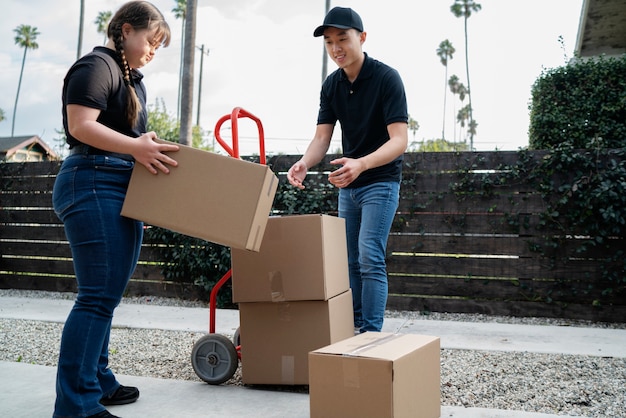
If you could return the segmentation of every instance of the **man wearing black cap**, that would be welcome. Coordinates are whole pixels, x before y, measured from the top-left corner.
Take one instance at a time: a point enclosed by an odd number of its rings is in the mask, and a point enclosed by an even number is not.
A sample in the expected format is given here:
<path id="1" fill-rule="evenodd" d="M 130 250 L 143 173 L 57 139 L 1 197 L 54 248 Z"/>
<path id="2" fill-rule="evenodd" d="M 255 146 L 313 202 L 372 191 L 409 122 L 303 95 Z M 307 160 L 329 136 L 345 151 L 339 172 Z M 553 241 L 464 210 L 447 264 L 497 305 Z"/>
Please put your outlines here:
<path id="1" fill-rule="evenodd" d="M 402 81 L 396 70 L 368 56 L 361 48 L 367 37 L 360 16 L 350 8 L 334 7 L 326 16 L 322 25 L 315 29 L 314 37 L 323 36 L 327 53 L 339 68 L 327 77 L 322 86 L 317 125 L 314 137 L 302 158 L 291 167 L 287 177 L 291 184 L 302 189 L 307 170 L 320 162 L 328 151 L 333 131 L 337 120 L 341 124 L 343 156 L 330 162 L 340 167 L 329 175 L 329 181 L 339 189 L 339 214 L 346 222 L 350 284 L 352 289 L 355 321 L 355 332 L 380 331 L 383 323 L 388 291 L 385 255 L 388 235 L 398 205 L 403 155 L 408 141 L 408 115 L 406 97 Z"/>

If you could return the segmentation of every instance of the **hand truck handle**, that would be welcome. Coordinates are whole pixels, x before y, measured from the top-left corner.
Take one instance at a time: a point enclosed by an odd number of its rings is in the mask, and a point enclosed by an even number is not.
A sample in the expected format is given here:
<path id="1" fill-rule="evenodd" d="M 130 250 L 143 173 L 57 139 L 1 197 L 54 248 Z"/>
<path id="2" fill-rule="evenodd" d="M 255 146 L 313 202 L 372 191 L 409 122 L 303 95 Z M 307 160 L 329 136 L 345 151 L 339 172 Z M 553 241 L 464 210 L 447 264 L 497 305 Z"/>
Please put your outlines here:
<path id="1" fill-rule="evenodd" d="M 226 115 L 219 119 L 215 126 L 214 135 L 218 143 L 227 151 L 229 155 L 235 158 L 240 158 L 239 150 L 238 131 L 238 119 L 241 118 L 246 117 L 253 120 L 256 124 L 258 129 L 259 137 L 260 164 L 266 165 L 266 161 L 264 139 L 264 131 L 260 119 L 251 113 L 239 107 L 235 107 L 231 113 Z M 232 140 L 232 148 L 222 139 L 220 132 L 223 123 L 228 120 L 231 120 Z"/>

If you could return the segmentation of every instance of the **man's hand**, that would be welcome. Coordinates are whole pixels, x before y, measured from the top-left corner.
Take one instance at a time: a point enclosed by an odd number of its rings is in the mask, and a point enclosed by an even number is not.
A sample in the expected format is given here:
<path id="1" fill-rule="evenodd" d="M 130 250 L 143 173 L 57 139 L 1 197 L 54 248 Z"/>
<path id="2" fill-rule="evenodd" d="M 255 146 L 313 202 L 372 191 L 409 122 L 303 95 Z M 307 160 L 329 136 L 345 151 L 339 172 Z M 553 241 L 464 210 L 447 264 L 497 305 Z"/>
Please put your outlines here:
<path id="1" fill-rule="evenodd" d="M 351 184 L 366 168 L 364 164 L 361 160 L 343 157 L 331 161 L 330 164 L 342 166 L 329 174 L 329 182 L 339 188 L 344 188 Z"/>
<path id="2" fill-rule="evenodd" d="M 299 160 L 290 168 L 287 174 L 287 178 L 290 184 L 300 189 L 304 189 L 306 187 L 302 184 L 307 174 L 308 169 L 305 163 L 301 160 Z"/>

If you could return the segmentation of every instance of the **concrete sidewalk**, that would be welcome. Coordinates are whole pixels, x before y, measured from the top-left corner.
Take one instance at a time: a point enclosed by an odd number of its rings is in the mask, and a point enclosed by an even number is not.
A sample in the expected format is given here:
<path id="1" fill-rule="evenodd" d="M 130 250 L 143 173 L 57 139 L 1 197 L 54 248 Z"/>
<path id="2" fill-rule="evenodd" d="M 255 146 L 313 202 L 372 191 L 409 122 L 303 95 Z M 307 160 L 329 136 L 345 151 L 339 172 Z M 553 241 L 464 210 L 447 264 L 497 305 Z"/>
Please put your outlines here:
<path id="1" fill-rule="evenodd" d="M 112 413 L 127 417 L 191 418 L 196 417 L 225 417 L 290 418 L 309 417 L 309 396 L 305 394 L 231 386 L 212 386 L 201 382 L 181 381 L 130 376 L 124 376 L 124 384 L 141 387 L 141 399 L 134 404 L 109 408 Z M 385 320 L 385 332 L 415 333 L 440 336 L 442 348 L 530 352 L 601 356 L 626 357 L 626 330 L 484 323 L 471 323 L 395 318 Z M 0 362 L 0 417 L 24 418 L 51 417 L 55 393 L 55 368 L 9 362 Z M 144 305 L 122 304 L 116 312 L 113 326 L 207 332 L 209 309 L 181 308 Z M 74 302 L 65 300 L 0 297 L 0 318 L 23 319 L 42 321 L 63 322 Z M 444 407 L 440 417 L 469 418 L 548 418 L 556 415 L 474 408 Z M 216 332 L 231 336 L 239 325 L 238 310 L 218 310 L 216 314 Z"/>
<path id="2" fill-rule="evenodd" d="M 431 320 L 427 319 L 385 318 L 383 332 L 413 333 L 437 336 L 441 338 L 441 348 L 460 349 L 552 353 L 616 357 L 626 357 L 626 329 L 611 329 L 534 325 L 519 325 L 495 323 L 461 322 Z M 112 326 L 121 327 L 208 332 L 209 322 L 209 309 L 197 308 L 169 307 L 133 304 L 121 304 L 116 310 Z M 74 302 L 68 300 L 10 297 L 0 297 L 0 318 L 24 319 L 53 322 L 64 322 Z M 239 314 L 237 310 L 217 309 L 216 314 L 216 333 L 232 336 L 239 325 Z"/>

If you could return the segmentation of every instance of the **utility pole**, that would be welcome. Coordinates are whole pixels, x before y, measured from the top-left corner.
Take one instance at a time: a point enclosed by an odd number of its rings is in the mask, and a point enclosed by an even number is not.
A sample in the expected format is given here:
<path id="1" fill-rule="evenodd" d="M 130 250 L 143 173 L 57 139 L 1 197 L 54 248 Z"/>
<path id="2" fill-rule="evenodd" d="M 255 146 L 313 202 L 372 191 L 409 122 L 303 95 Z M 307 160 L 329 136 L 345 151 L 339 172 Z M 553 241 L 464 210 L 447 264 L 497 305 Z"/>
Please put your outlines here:
<path id="1" fill-rule="evenodd" d="M 199 73 L 198 96 L 198 104 L 197 109 L 196 126 L 200 126 L 201 103 L 202 91 L 203 66 L 203 60 L 205 54 L 204 43 L 199 48 L 196 46 L 200 51 L 200 68 Z M 208 57 L 210 51 L 208 48 L 206 51 L 206 56 Z"/>
<path id="2" fill-rule="evenodd" d="M 322 83 L 323 83 L 327 76 L 327 71 L 328 55 L 324 45 L 323 50 L 322 71 Z M 329 13 L 330 7 L 330 0 L 326 0 L 325 7 L 325 15 Z"/>
<path id="3" fill-rule="evenodd" d="M 181 100 L 180 137 L 179 141 L 183 145 L 192 146 L 192 129 L 193 119 L 192 121 L 193 93 L 194 63 L 196 28 L 196 20 L 197 0 L 188 0 L 185 21 L 185 30 L 184 57 L 183 61 L 184 63 L 182 77 Z"/>
<path id="4" fill-rule="evenodd" d="M 85 2 L 84 0 L 80 0 L 80 11 L 79 32 L 77 49 L 76 60 L 77 60 L 81 57 L 82 51 L 83 32 L 84 28 L 84 14 Z"/>

